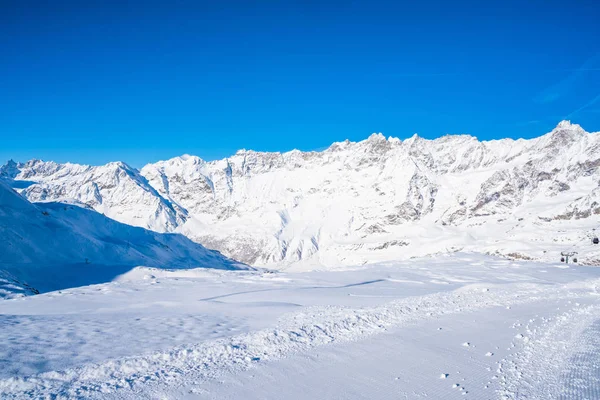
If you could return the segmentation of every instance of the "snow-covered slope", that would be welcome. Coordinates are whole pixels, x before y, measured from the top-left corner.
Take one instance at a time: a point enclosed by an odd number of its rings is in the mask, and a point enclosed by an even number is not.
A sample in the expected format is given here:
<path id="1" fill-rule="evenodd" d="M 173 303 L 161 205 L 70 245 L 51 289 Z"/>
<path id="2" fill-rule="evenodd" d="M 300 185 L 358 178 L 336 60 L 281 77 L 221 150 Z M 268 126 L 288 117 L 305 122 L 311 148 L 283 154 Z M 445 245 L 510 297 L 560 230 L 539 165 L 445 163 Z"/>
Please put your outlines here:
<path id="1" fill-rule="evenodd" d="M 163 271 L 141 268 L 119 281 L 32 296 L 18 301 L 0 301 L 0 396 L 2 400 L 39 399 L 99 399 L 103 400 L 210 399 L 360 399 L 379 400 L 402 399 L 554 399 L 575 400 L 600 398 L 598 367 L 600 360 L 600 269 L 552 263 L 507 260 L 488 256 L 458 253 L 417 260 L 383 263 L 341 272 L 274 273 L 207 270 Z"/>
<path id="2" fill-rule="evenodd" d="M 120 221 L 161 231 L 177 231 L 204 245 L 251 264 L 298 268 L 330 267 L 420 256 L 459 249 L 540 259 L 555 259 L 562 250 L 577 248 L 583 261 L 593 263 L 600 259 L 600 252 L 588 245 L 592 228 L 597 227 L 600 211 L 600 133 L 587 133 L 578 125 L 563 121 L 552 131 L 536 139 L 480 141 L 469 135 L 444 136 L 433 141 L 415 136 L 403 141 L 374 134 L 362 142 L 338 142 L 322 152 L 265 153 L 242 150 L 227 159 L 210 162 L 187 155 L 145 166 L 141 171 L 115 172 L 126 167 L 118 162 L 97 168 L 30 161 L 25 164 L 8 164 L 0 172 L 18 183 L 26 180 L 30 186 L 21 189 L 28 198 L 36 200 L 76 199 Z M 126 175 L 116 180 L 114 175 Z"/>
<path id="3" fill-rule="evenodd" d="M 179 234 L 162 234 L 116 222 L 92 210 L 61 203 L 32 204 L 0 180 L 0 298 L 23 294 L 59 289 L 107 281 L 139 265 L 174 268 L 206 267 L 224 269 L 237 269 L 245 266 L 229 259 L 215 251 L 209 250 Z"/>

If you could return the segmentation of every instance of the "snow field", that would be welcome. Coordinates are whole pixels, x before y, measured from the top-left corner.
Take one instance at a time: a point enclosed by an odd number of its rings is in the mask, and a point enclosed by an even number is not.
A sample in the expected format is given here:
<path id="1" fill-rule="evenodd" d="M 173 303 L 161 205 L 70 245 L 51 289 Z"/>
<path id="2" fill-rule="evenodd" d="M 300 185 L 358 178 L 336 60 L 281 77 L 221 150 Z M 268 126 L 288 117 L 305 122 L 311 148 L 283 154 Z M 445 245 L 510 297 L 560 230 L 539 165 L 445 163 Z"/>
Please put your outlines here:
<path id="1" fill-rule="evenodd" d="M 459 256 L 425 260 L 403 264 L 335 273 L 273 274 L 227 271 L 189 272 L 175 271 L 172 277 L 156 277 L 150 269 L 139 279 L 142 269 L 120 282 L 8 301 L 0 305 L 3 321 L 22 323 L 27 314 L 45 314 L 48 322 L 68 319 L 68 312 L 74 313 L 71 332 L 105 331 L 106 327 L 89 324 L 95 318 L 109 318 L 115 329 L 135 328 L 128 318 L 116 318 L 141 313 L 147 317 L 148 332 L 123 337 L 131 353 L 116 350 L 107 358 L 61 362 L 60 357 L 48 368 L 32 365 L 17 359 L 0 381 L 0 390 L 4 398 L 158 398 L 204 397 L 206 389 L 216 397 L 235 388 L 226 385 L 215 391 L 213 385 L 223 379 L 242 379 L 252 371 L 265 371 L 264 380 L 274 375 L 270 365 L 341 349 L 359 365 L 350 369 L 371 376 L 360 364 L 376 363 L 386 355 L 373 353 L 369 360 L 359 359 L 353 349 L 382 340 L 407 352 L 395 367 L 387 366 L 390 374 L 395 370 L 407 384 L 403 389 L 410 398 L 412 392 L 445 395 L 446 389 L 464 396 L 480 392 L 492 375 L 478 367 L 475 382 L 456 381 L 457 368 L 449 368 L 449 360 L 457 359 L 463 363 L 461 378 L 466 376 L 472 356 L 483 366 L 506 358 L 495 381 L 515 384 L 496 387 L 490 383 L 491 393 L 515 394 L 525 386 L 510 374 L 509 363 L 512 359 L 518 367 L 529 365 L 528 356 L 546 368 L 552 365 L 527 346 L 534 336 L 525 329 L 513 330 L 508 337 L 515 343 L 508 354 L 495 342 L 484 345 L 485 335 L 477 332 L 477 326 L 464 322 L 473 319 L 488 319 L 487 332 L 497 330 L 506 324 L 506 316 L 548 309 L 548 303 L 583 304 L 590 310 L 590 324 L 597 315 L 594 307 L 599 302 L 600 272 L 590 268 L 558 269 L 546 264 L 522 263 L 513 268 L 510 262 L 486 257 Z M 71 336 L 50 333 L 43 344 L 31 339 L 44 328 L 38 321 L 19 331 L 13 330 L 12 346 L 18 354 L 30 342 L 28 351 L 47 356 L 44 346 L 57 346 Z M 161 330 L 166 315 L 189 323 L 179 340 L 170 340 L 173 324 Z M 79 354 L 92 353 L 103 337 L 88 335 Z M 356 398 L 364 397 L 381 398 L 363 385 L 354 387 Z M 419 350 L 437 348 L 433 363 L 425 363 Z M 410 372 L 428 366 L 433 368 L 424 379 L 415 379 Z M 61 304 L 66 315 L 51 315 L 53 306 Z M 157 329 L 157 340 L 148 340 L 153 322 Z M 565 332 L 549 325 L 538 331 Z M 189 334 L 195 329 L 206 334 L 203 338 Z M 301 392 L 293 392 L 291 398 L 304 398 Z M 558 321 L 555 310 L 546 318 Z M 116 292 L 108 296 L 100 294 L 106 289 Z M 504 277 L 504 283 L 488 282 Z M 310 369 L 301 372 L 311 377 Z M 439 379 L 442 374 L 448 374 L 447 379 Z M 365 354 L 375 349 L 366 347 Z"/>

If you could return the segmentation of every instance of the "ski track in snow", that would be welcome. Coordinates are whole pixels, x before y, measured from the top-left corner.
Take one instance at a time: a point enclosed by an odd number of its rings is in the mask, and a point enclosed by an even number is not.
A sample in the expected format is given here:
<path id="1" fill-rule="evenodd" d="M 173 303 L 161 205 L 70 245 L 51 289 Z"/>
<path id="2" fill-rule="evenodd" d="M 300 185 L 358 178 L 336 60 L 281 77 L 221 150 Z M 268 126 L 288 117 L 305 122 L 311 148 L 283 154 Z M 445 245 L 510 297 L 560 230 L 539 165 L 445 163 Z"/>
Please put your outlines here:
<path id="1" fill-rule="evenodd" d="M 596 399 L 600 398 L 600 354 L 597 352 L 600 347 L 600 320 L 596 320 L 588 328 L 584 330 L 578 340 L 579 349 L 568 361 L 568 366 L 566 370 L 561 376 L 561 381 L 563 384 L 559 399 L 570 399 L 575 400 L 592 399 Z"/>
<path id="2" fill-rule="evenodd" d="M 560 286 L 532 284 L 484 285 L 478 284 L 466 286 L 455 291 L 402 299 L 376 307 L 357 309 L 329 306 L 309 307 L 298 313 L 285 314 L 276 329 L 265 329 L 229 338 L 207 341 L 194 345 L 186 345 L 150 354 L 123 358 L 25 377 L 14 377 L 0 380 L 0 391 L 5 399 L 30 398 L 87 398 L 100 397 L 135 398 L 146 397 L 155 398 L 155 394 L 215 378 L 224 373 L 244 370 L 259 362 L 279 359 L 291 353 L 302 352 L 321 345 L 354 341 L 375 334 L 384 332 L 389 328 L 407 325 L 444 315 L 462 314 L 493 307 L 504 307 L 550 299 L 576 299 L 593 295 L 600 280 L 589 280 Z M 522 374 L 523 368 L 531 364 L 530 372 L 543 371 L 543 377 L 558 376 L 560 371 L 553 370 L 565 355 L 588 354 L 584 345 L 579 350 L 584 353 L 564 353 L 563 349 L 590 326 L 598 316 L 598 306 L 591 306 L 557 318 L 539 339 L 530 341 L 511 359 L 504 360 L 499 368 L 503 385 L 501 395 L 508 399 L 525 398 L 519 394 L 526 389 L 527 398 L 543 398 L 558 385 L 536 386 L 535 382 L 541 380 L 539 375 L 528 376 Z M 575 377 L 579 370 L 570 373 L 566 370 L 563 379 L 576 385 Z M 555 346 L 562 335 L 566 335 L 563 346 Z M 532 357 L 544 350 L 545 357 Z"/>
<path id="3" fill-rule="evenodd" d="M 508 400 L 519 399 L 567 399 L 571 400 L 596 399 L 600 398 L 600 355 L 598 351 L 600 344 L 600 304 L 582 307 L 576 302 L 574 308 L 549 318 L 543 318 L 538 322 L 533 319 L 524 327 L 523 332 L 516 335 L 513 345 L 521 344 L 521 350 L 498 362 L 498 371 L 502 388 L 499 392 L 502 399 Z"/>

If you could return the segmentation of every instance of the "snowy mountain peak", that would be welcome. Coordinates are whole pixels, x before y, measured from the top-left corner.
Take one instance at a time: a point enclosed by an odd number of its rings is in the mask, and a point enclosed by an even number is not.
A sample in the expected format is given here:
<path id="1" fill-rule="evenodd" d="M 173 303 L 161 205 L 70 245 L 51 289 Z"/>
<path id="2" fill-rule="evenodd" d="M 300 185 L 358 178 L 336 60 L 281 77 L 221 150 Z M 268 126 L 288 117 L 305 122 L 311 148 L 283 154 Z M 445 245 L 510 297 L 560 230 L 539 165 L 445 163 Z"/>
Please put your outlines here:
<path id="1" fill-rule="evenodd" d="M 567 129 L 575 126 L 581 128 L 579 125 L 573 125 L 570 120 L 561 120 L 557 125 L 555 129 Z"/>
<path id="2" fill-rule="evenodd" d="M 151 165 L 162 168 L 180 168 L 184 166 L 191 167 L 201 166 L 207 163 L 202 159 L 200 157 L 186 154 L 166 160 L 157 162 Z"/>
<path id="3" fill-rule="evenodd" d="M 563 120 L 551 131 L 554 132 L 570 132 L 574 135 L 584 136 L 588 133 L 578 124 L 573 124 L 569 121 L 565 120 Z"/>
<path id="4" fill-rule="evenodd" d="M 408 138 L 403 141 L 404 145 L 410 147 L 415 145 L 418 143 L 426 141 L 428 139 L 423 138 L 416 133 L 415 133 L 410 137 Z"/>
<path id="5" fill-rule="evenodd" d="M 367 140 L 367 141 L 374 142 L 382 141 L 386 141 L 386 140 L 385 136 L 381 133 L 372 133 Z"/>
<path id="6" fill-rule="evenodd" d="M 561 121 L 553 130 L 537 139 L 532 139 L 532 141 L 536 143 L 536 148 L 542 151 L 541 156 L 545 155 L 552 158 L 565 154 L 565 150 L 572 147 L 580 147 L 582 149 L 588 146 L 588 137 L 592 138 L 579 124 L 573 124 L 569 121 Z"/>
<path id="7" fill-rule="evenodd" d="M 105 167 L 109 168 L 118 169 L 122 169 L 130 171 L 133 171 L 134 169 L 124 162 L 120 161 L 116 161 L 114 162 L 110 162 L 105 165 Z"/>
<path id="8" fill-rule="evenodd" d="M 334 152 L 341 151 L 345 149 L 346 149 L 354 143 L 347 139 L 341 142 L 335 142 L 330 146 L 328 147 L 326 151 L 329 152 Z"/>
<path id="9" fill-rule="evenodd" d="M 7 179 L 11 180 L 15 178 L 14 177 L 18 175 L 19 171 L 19 164 L 15 162 L 15 161 L 11 159 L 5 165 L 1 166 L 0 167 L 0 179 Z"/>

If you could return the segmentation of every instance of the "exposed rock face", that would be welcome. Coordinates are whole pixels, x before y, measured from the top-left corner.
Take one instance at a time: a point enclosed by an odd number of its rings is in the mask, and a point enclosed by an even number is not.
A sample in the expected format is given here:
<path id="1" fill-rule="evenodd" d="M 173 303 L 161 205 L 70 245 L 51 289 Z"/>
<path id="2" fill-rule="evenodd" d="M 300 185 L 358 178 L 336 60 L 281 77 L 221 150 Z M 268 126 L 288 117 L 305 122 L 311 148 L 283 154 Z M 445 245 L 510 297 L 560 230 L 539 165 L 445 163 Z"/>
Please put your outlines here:
<path id="1" fill-rule="evenodd" d="M 0 177 L 33 183 L 22 191 L 31 201 L 70 200 L 90 206 L 116 220 L 160 231 L 179 231 L 199 242 L 242 261 L 259 265 L 285 265 L 312 260 L 318 265 L 370 261 L 368 254 L 352 257 L 367 248 L 377 248 L 379 253 L 396 248 L 408 252 L 417 246 L 415 225 L 465 229 L 514 218 L 515 224 L 530 221 L 573 221 L 590 218 L 600 213 L 600 133 L 586 133 L 580 126 L 563 121 L 551 132 L 531 140 L 506 139 L 482 142 L 469 135 L 448 135 L 435 140 L 426 140 L 416 135 L 404 141 L 375 133 L 362 142 L 339 141 L 323 152 L 263 153 L 242 149 L 230 158 L 210 162 L 188 155 L 147 165 L 139 172 L 122 163 L 112 163 L 99 167 L 31 161 L 25 164 L 10 163 L 0 169 Z M 394 240 L 411 244 L 406 246 L 390 245 Z M 431 253 L 446 250 L 451 247 L 432 248 Z M 361 246 L 367 240 L 371 246 Z"/>

